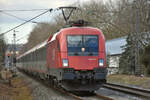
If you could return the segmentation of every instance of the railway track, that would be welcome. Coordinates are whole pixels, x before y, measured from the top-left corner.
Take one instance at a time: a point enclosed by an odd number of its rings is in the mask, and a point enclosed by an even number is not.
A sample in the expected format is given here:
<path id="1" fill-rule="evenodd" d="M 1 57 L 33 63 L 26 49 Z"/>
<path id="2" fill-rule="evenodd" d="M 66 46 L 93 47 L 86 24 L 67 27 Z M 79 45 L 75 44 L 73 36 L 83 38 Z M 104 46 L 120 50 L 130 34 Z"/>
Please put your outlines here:
<path id="1" fill-rule="evenodd" d="M 140 97 L 145 98 L 149 100 L 150 100 L 150 90 L 146 89 L 144 89 L 133 87 L 123 85 L 108 83 L 107 83 L 102 86 L 105 88 L 106 88 L 118 91 L 130 94 L 135 95 Z"/>
<path id="2" fill-rule="evenodd" d="M 84 97 L 76 95 L 73 93 L 71 93 L 59 87 L 55 86 L 49 84 L 49 82 L 44 81 L 40 79 L 38 79 L 21 71 L 20 72 L 26 75 L 34 80 L 37 80 L 35 81 L 39 82 L 44 85 L 48 88 L 53 88 L 55 90 L 67 95 L 70 96 L 76 100 L 92 100 L 90 99 L 95 100 L 115 100 L 111 98 L 110 98 L 106 96 L 105 96 L 95 93 L 91 96 L 84 96 Z"/>
<path id="3" fill-rule="evenodd" d="M 49 88 L 52 88 L 62 93 L 72 97 L 73 98 L 77 100 L 115 100 L 109 97 L 105 96 L 95 93 L 94 92 L 93 96 L 84 96 L 84 97 L 76 95 L 73 93 L 67 91 L 59 87 L 50 85 L 48 84 L 50 83 L 41 81 L 41 83 L 45 85 Z"/>
<path id="4" fill-rule="evenodd" d="M 96 93 L 92 95 L 94 96 L 83 96 L 85 97 L 78 96 L 72 93 L 70 93 L 66 91 L 56 88 L 54 88 L 61 92 L 66 94 L 76 99 L 77 100 L 115 100 L 111 98 L 109 98 L 109 97 L 98 94 Z"/>

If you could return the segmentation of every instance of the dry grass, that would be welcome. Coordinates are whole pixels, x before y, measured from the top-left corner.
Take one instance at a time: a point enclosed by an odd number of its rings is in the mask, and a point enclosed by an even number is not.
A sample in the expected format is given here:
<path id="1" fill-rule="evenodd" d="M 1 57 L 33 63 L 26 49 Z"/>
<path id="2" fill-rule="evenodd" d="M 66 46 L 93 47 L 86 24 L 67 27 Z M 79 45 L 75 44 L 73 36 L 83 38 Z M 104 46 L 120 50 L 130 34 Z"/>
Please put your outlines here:
<path id="1" fill-rule="evenodd" d="M 133 85 L 148 89 L 150 89 L 150 77 L 139 77 L 131 75 L 109 75 L 107 78 L 108 82 L 115 83 L 117 83 L 129 85 Z"/>
<path id="2" fill-rule="evenodd" d="M 31 94 L 31 90 L 28 88 L 27 83 L 25 83 L 23 79 L 18 77 L 11 80 L 11 87 L 10 85 L 5 83 L 4 85 L 4 83 L 0 83 L 0 100 L 33 100 L 33 97 L 29 94 Z"/>

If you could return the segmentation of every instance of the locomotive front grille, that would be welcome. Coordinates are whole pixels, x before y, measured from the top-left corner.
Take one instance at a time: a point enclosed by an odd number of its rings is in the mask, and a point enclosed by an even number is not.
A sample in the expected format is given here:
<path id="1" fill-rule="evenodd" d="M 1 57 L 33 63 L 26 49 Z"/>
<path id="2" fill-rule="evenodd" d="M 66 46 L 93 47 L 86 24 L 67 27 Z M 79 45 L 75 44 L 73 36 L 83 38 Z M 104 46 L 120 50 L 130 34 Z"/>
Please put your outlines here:
<path id="1" fill-rule="evenodd" d="M 65 68 L 63 69 L 64 73 L 73 73 L 74 71 L 74 69 L 72 68 Z"/>

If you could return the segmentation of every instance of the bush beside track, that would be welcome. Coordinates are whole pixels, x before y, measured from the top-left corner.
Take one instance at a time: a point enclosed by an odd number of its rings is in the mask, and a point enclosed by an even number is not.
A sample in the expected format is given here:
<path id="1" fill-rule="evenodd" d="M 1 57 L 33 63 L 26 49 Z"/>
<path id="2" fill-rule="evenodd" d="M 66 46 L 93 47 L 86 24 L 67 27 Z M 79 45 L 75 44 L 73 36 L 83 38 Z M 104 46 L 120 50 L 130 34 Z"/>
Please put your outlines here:
<path id="1" fill-rule="evenodd" d="M 33 97 L 31 95 L 31 90 L 29 88 L 27 83 L 25 83 L 25 82 L 22 78 L 18 77 L 14 77 L 16 78 L 11 79 L 10 83 L 12 84 L 9 84 L 9 82 L 2 80 L 0 80 L 0 100 L 33 100 Z"/>
<path id="2" fill-rule="evenodd" d="M 117 74 L 113 75 L 109 75 L 107 78 L 107 82 L 110 83 L 115 83 L 129 85 L 135 86 L 147 89 L 150 89 L 150 77 L 139 77 L 132 75 L 124 75 Z"/>

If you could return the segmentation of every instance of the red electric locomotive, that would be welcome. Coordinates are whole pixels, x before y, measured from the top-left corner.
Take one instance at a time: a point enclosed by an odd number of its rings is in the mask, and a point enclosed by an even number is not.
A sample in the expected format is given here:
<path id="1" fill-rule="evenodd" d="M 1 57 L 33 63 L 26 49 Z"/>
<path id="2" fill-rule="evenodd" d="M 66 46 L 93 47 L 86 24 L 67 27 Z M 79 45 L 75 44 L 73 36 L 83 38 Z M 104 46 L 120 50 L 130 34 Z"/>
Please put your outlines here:
<path id="1" fill-rule="evenodd" d="M 95 28 L 83 26 L 79 24 L 72 27 L 64 28 L 60 30 L 60 31 L 49 37 L 46 44 L 45 42 L 42 44 L 35 47 L 19 57 L 18 59 L 21 67 L 19 68 L 35 75 L 37 75 L 46 80 L 52 81 L 56 84 L 70 91 L 77 91 L 92 92 L 99 89 L 102 85 L 102 84 L 106 82 L 106 77 L 107 73 L 106 64 L 105 44 L 105 40 L 101 30 Z"/>
<path id="2" fill-rule="evenodd" d="M 49 73 L 57 79 L 58 83 L 66 89 L 68 90 L 75 91 L 93 91 L 99 89 L 99 88 L 102 84 L 106 82 L 106 67 L 105 46 L 105 42 L 104 37 L 102 33 L 99 29 L 88 27 L 71 27 L 69 28 L 65 28 L 51 37 L 48 41 L 47 48 L 47 66 Z"/>

